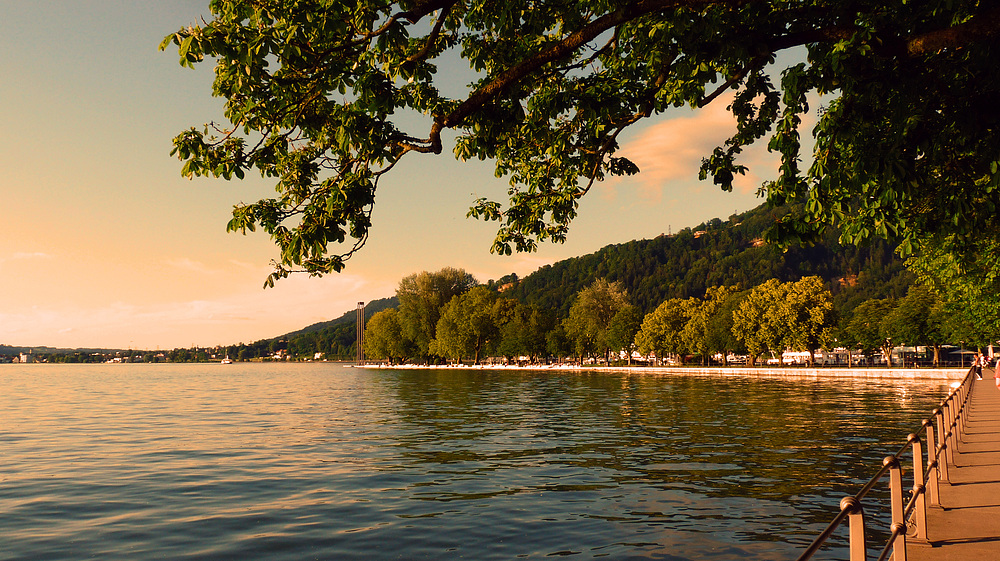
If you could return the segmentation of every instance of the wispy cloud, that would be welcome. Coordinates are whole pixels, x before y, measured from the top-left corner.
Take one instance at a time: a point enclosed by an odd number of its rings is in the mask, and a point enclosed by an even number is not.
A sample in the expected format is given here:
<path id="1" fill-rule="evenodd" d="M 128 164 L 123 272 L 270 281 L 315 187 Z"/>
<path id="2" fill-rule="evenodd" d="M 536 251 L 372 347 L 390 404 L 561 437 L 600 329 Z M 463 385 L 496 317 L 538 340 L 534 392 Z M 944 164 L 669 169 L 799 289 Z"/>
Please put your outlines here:
<path id="1" fill-rule="evenodd" d="M 18 270 L 23 275 L 27 269 L 36 269 L 40 267 L 52 266 L 54 256 L 44 252 L 15 252 L 5 255 L 0 255 L 0 270 L 4 270 L 5 267 Z"/>
<path id="2" fill-rule="evenodd" d="M 46 259 L 51 259 L 53 256 L 47 253 L 41 252 L 16 252 L 11 255 L 9 259 L 12 260 L 23 260 Z"/>
<path id="3" fill-rule="evenodd" d="M 622 146 L 620 154 L 634 162 L 641 170 L 636 178 L 641 194 L 655 201 L 661 200 L 663 191 L 679 183 L 696 184 L 702 159 L 710 155 L 715 147 L 722 145 L 728 137 L 732 135 L 736 127 L 735 119 L 726 109 L 726 100 L 720 100 L 687 116 L 674 118 L 649 126 L 636 138 Z M 763 180 L 759 173 L 767 173 L 776 167 L 777 157 L 767 152 L 765 142 L 745 150 L 737 162 L 749 166 L 750 172 L 744 176 L 737 176 L 734 187 L 744 193 L 754 193 Z"/>
<path id="4" fill-rule="evenodd" d="M 176 269 L 188 272 L 192 272 L 200 274 L 215 274 L 221 271 L 216 268 L 210 267 L 202 262 L 196 261 L 186 257 L 181 258 L 165 259 L 165 264 Z"/>

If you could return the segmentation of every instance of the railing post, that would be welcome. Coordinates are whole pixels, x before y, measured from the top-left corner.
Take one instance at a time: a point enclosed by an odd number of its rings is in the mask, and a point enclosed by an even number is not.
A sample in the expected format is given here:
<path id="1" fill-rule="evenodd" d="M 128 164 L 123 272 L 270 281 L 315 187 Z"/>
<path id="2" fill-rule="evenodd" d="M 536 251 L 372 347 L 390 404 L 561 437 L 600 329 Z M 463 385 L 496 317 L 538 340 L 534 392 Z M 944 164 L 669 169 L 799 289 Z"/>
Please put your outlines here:
<path id="1" fill-rule="evenodd" d="M 926 498 L 924 481 L 923 458 L 921 441 L 919 435 L 915 434 L 910 434 L 907 439 L 912 443 L 913 461 L 913 491 L 915 498 L 915 533 L 913 537 L 918 540 L 927 541 L 926 510 Z"/>
<path id="2" fill-rule="evenodd" d="M 961 434 L 963 438 L 968 425 L 969 412 L 968 408 L 971 403 L 971 395 L 974 390 L 971 376 L 969 384 L 963 386 L 962 404 L 961 413 L 961 425 L 962 427 Z"/>
<path id="3" fill-rule="evenodd" d="M 841 510 L 848 512 L 850 561 L 866 561 L 866 557 L 865 528 L 863 510 L 861 503 L 854 497 L 849 496 L 842 499 L 840 503 Z"/>
<path id="4" fill-rule="evenodd" d="M 960 396 L 959 400 L 955 402 L 955 448 L 951 450 L 953 454 L 958 451 L 958 443 L 965 438 L 965 421 L 969 416 L 965 413 L 968 413 L 968 393 L 960 391 Z"/>
<path id="5" fill-rule="evenodd" d="M 942 408 L 937 408 L 934 412 L 937 426 L 938 436 L 940 444 L 939 446 L 944 453 L 944 457 L 935 450 L 941 477 L 941 481 L 949 482 L 947 441 L 945 427 L 945 416 Z"/>
<path id="6" fill-rule="evenodd" d="M 906 553 L 905 549 L 906 539 L 903 498 L 902 497 L 902 478 L 901 467 L 897 458 L 891 455 L 883 460 L 883 465 L 889 465 L 890 485 L 890 498 L 892 518 L 892 526 L 893 530 L 900 529 L 893 543 L 893 561 L 906 561 Z"/>
<path id="7" fill-rule="evenodd" d="M 964 432 L 964 410 L 966 402 L 965 400 L 967 393 L 965 384 L 957 388 L 953 406 L 953 418 L 954 429 L 953 429 L 956 446 L 953 451 L 957 450 L 957 442 L 961 439 Z"/>
<path id="8" fill-rule="evenodd" d="M 924 423 L 927 445 L 928 492 L 929 504 L 932 507 L 939 506 L 939 499 L 938 462 L 936 457 L 935 436 L 935 426 L 932 420 L 928 419 Z"/>
<path id="9" fill-rule="evenodd" d="M 945 416 L 945 441 L 947 445 L 945 449 L 946 453 L 946 462 L 950 463 L 954 463 L 955 437 L 955 414 L 954 410 L 955 406 L 953 398 L 955 392 L 952 392 L 944 406 Z"/>

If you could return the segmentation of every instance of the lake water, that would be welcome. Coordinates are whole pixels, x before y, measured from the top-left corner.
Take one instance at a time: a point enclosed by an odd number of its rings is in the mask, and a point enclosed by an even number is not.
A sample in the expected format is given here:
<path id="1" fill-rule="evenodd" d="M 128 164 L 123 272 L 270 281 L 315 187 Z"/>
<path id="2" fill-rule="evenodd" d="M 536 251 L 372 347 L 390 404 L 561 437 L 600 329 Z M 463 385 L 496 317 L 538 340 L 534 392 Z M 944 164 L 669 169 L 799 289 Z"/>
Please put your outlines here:
<path id="1" fill-rule="evenodd" d="M 947 393 L 946 381 L 681 376 L 661 374 L 471 371 L 358 370 L 331 363 L 265 365 L 2 365 L 0 373 L 0 560 L 161 559 L 179 560 L 434 559 L 509 560 L 551 557 L 670 560 L 793 559 L 834 516 L 840 498 L 855 491 Z M 844 557 L 843 536 L 818 558 Z"/>

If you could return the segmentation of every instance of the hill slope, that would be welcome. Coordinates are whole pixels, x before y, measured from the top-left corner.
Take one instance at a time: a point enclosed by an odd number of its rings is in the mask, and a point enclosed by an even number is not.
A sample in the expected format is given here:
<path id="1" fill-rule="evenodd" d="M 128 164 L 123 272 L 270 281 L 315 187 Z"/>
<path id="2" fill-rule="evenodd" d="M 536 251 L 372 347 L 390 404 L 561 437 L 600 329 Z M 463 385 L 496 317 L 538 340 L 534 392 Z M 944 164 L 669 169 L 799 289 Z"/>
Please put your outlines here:
<path id="1" fill-rule="evenodd" d="M 513 284 L 504 294 L 544 309 L 557 309 L 565 316 L 576 292 L 599 277 L 621 282 L 633 303 L 645 314 L 665 300 L 676 297 L 703 296 L 707 287 L 722 285 L 739 285 L 747 289 L 773 278 L 785 282 L 813 275 L 821 276 L 835 296 L 838 309 L 851 310 L 864 299 L 904 295 L 914 278 L 886 242 L 878 241 L 866 247 L 842 246 L 837 240 L 836 232 L 830 230 L 821 244 L 782 252 L 778 247 L 762 243 L 764 232 L 785 209 L 766 209 L 762 206 L 724 221 L 717 218 L 693 228 L 684 229 L 676 234 L 608 246 L 592 254 L 565 260 L 543 267 Z"/>
<path id="2" fill-rule="evenodd" d="M 335 319 L 316 323 L 296 331 L 278 337 L 275 339 L 287 339 L 312 333 L 319 332 L 347 324 L 354 324 L 356 321 L 356 310 L 346 311 L 342 316 Z M 374 300 L 367 303 L 365 307 L 365 320 L 367 321 L 371 316 L 380 311 L 390 308 L 396 308 L 398 305 L 398 299 L 394 296 L 390 297 Z"/>
<path id="3" fill-rule="evenodd" d="M 750 288 L 773 278 L 786 282 L 813 275 L 820 276 L 835 296 L 835 305 L 840 313 L 849 312 L 865 299 L 904 295 L 914 278 L 886 242 L 878 241 L 866 247 L 843 246 L 838 242 L 836 232 L 829 230 L 823 242 L 812 247 L 790 249 L 786 252 L 762 242 L 764 231 L 788 209 L 769 209 L 762 206 L 722 221 L 717 218 L 675 234 L 607 246 L 592 254 L 568 259 L 543 267 L 519 280 L 515 274 L 489 283 L 496 288 L 504 287 L 504 295 L 543 309 L 553 309 L 565 317 L 577 291 L 599 278 L 622 282 L 633 302 L 645 315 L 665 300 L 676 297 L 703 296 L 709 286 L 734 285 Z M 354 337 L 355 310 L 333 320 L 317 323 L 274 339 L 288 340 L 289 347 L 305 349 L 320 348 L 349 353 Z M 372 301 L 366 307 L 366 319 L 378 311 L 399 306 L 395 296 Z"/>

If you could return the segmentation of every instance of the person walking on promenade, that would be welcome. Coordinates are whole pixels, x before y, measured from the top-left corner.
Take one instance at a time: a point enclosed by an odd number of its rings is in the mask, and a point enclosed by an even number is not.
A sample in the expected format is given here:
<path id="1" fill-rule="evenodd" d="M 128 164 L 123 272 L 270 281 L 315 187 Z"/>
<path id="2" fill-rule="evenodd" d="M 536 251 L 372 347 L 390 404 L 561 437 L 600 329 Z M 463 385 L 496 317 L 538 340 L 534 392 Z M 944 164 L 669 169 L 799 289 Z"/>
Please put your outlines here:
<path id="1" fill-rule="evenodd" d="M 977 354 L 974 360 L 974 368 L 977 380 L 982 380 L 982 371 L 984 363 L 984 357 L 981 352 Z"/>

